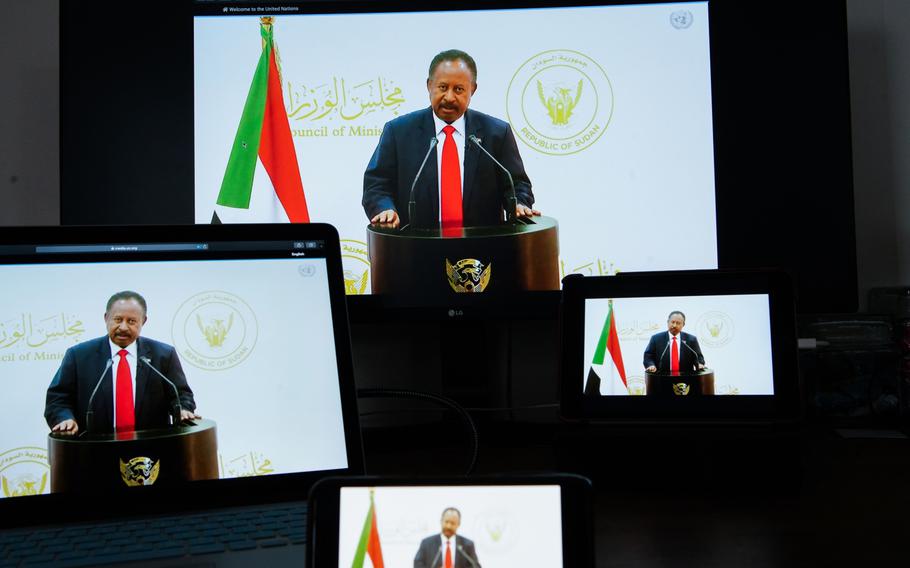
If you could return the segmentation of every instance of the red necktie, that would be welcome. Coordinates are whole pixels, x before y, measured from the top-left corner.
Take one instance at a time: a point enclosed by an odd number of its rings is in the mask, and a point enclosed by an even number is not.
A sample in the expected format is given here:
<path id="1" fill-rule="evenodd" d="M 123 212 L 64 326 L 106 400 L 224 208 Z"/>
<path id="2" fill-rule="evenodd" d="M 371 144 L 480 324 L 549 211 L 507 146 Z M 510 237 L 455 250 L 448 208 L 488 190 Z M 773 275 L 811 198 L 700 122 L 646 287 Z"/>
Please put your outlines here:
<path id="1" fill-rule="evenodd" d="M 679 349 L 676 336 L 672 336 L 671 359 L 671 375 L 679 375 Z"/>
<path id="2" fill-rule="evenodd" d="M 450 540 L 446 540 L 446 547 L 444 564 L 444 568 L 453 568 L 452 555 L 450 544 Z"/>
<path id="3" fill-rule="evenodd" d="M 441 172 L 441 217 L 443 229 L 461 229 L 463 222 L 461 181 L 460 164 L 457 146 L 452 135 L 455 129 L 452 125 L 447 125 L 442 129 L 446 136 L 443 144 Z"/>
<path id="4" fill-rule="evenodd" d="M 135 423 L 135 414 L 133 398 L 133 391 L 131 374 L 129 365 L 126 357 L 128 353 L 125 349 L 121 349 L 118 353 L 120 357 L 117 370 L 116 397 L 116 429 L 119 431 L 133 430 Z"/>

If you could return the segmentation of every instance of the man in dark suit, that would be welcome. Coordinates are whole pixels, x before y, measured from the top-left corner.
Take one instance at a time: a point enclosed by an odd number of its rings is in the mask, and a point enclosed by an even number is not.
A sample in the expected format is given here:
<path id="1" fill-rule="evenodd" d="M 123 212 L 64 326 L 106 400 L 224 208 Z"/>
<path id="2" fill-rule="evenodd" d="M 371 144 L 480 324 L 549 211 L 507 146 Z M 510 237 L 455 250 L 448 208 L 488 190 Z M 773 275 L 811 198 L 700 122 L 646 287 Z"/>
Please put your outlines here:
<path id="1" fill-rule="evenodd" d="M 672 311 L 668 317 L 668 331 L 655 334 L 651 338 L 644 352 L 643 364 L 648 372 L 665 372 L 669 371 L 674 374 L 687 374 L 704 368 L 705 360 L 700 349 L 696 336 L 681 331 L 685 323 L 685 315 L 680 311 Z"/>
<path id="2" fill-rule="evenodd" d="M 473 541 L 461 535 L 456 535 L 461 519 L 460 511 L 452 506 L 443 511 L 441 519 L 441 534 L 434 534 L 422 540 L 414 560 L 414 568 L 480 568 Z"/>
<path id="3" fill-rule="evenodd" d="M 173 382 L 178 390 L 181 407 L 181 421 L 202 418 L 194 412 L 196 405 L 174 348 L 158 341 L 140 337 L 141 330 L 146 321 L 147 303 L 140 294 L 130 291 L 115 293 L 108 301 L 104 316 L 108 335 L 80 343 L 68 349 L 47 390 L 45 419 L 53 432 L 76 435 L 86 415 L 89 400 L 98 381 L 102 379 L 93 403 L 94 421 L 93 430 L 106 432 L 135 430 L 167 426 L 174 395 L 170 387 L 149 367 L 149 363 Z"/>
<path id="4" fill-rule="evenodd" d="M 365 172 L 362 205 L 372 224 L 396 229 L 401 223 L 423 228 L 495 225 L 503 221 L 504 198 L 509 184 L 505 175 L 488 156 L 483 155 L 471 140 L 472 135 L 512 174 L 517 198 L 516 215 L 523 218 L 541 214 L 533 209 L 534 197 L 510 126 L 504 121 L 467 108 L 476 89 L 476 64 L 469 54 L 457 50 L 440 52 L 431 62 L 427 79 L 430 107 L 404 115 L 387 123 Z M 431 138 L 438 140 L 435 151 L 431 152 L 415 188 L 416 219 L 408 219 L 408 206 L 411 185 L 429 148 Z"/>

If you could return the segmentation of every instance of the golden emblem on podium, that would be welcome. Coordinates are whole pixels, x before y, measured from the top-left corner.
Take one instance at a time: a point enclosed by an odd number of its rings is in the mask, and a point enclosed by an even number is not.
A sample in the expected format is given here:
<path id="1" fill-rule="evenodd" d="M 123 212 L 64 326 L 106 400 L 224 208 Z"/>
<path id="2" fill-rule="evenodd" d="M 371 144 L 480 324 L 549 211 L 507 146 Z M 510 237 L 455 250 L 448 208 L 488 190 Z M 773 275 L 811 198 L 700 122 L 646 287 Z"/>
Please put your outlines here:
<path id="1" fill-rule="evenodd" d="M 674 395 L 681 396 L 685 396 L 689 394 L 690 389 L 690 385 L 686 383 L 681 382 L 672 384 Z"/>
<path id="2" fill-rule="evenodd" d="M 126 462 L 120 459 L 120 470 L 122 479 L 127 486 L 141 486 L 154 484 L 157 479 L 160 468 L 160 460 L 155 461 L 147 457 L 135 457 Z"/>
<path id="3" fill-rule="evenodd" d="M 450 286 L 455 292 L 462 293 L 476 293 L 483 292 L 489 284 L 491 276 L 491 271 L 492 263 L 488 263 L 486 266 L 478 260 L 469 258 L 459 260 L 453 265 L 446 257 L 446 272 Z"/>

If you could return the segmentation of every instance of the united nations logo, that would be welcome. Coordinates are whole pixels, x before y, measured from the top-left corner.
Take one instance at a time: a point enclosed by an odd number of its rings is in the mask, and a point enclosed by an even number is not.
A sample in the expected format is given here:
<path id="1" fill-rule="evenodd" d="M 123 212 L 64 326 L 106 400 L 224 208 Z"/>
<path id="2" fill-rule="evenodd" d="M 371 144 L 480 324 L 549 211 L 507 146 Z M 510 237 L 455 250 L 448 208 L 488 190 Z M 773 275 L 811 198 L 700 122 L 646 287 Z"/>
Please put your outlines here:
<path id="1" fill-rule="evenodd" d="M 358 295 L 367 294 L 369 290 L 370 274 L 370 264 L 367 249 L 367 244 L 361 241 L 346 239 L 340 241 L 342 250 L 342 257 L 343 273 L 346 295 Z"/>
<path id="2" fill-rule="evenodd" d="M 507 94 L 507 111 L 509 120 L 519 139 L 536 150 L 546 154 L 563 155 L 580 152 L 595 143 L 605 132 L 612 117 L 614 102 L 612 84 L 604 71 L 594 60 L 579 52 L 568 50 L 552 50 L 535 55 L 522 64 L 511 79 Z"/>
<path id="3" fill-rule="evenodd" d="M 483 292 L 489 284 L 491 276 L 491 272 L 492 262 L 485 266 L 478 260 L 469 258 L 460 260 L 453 265 L 446 258 L 446 272 L 448 279 L 450 285 L 455 292 L 462 293 L 475 293 Z"/>
<path id="4" fill-rule="evenodd" d="M 180 354 L 184 359 L 195 367 L 207 370 L 221 370 L 233 367 L 239 364 L 249 356 L 256 343 L 258 332 L 258 325 L 254 314 L 249 305 L 236 295 L 222 291 L 206 291 L 193 296 L 182 304 L 175 315 L 172 326 L 172 336 Z"/>
<path id="5" fill-rule="evenodd" d="M 121 478 L 127 486 L 138 486 L 153 485 L 158 477 L 160 469 L 160 460 L 155 461 L 147 457 L 135 457 L 126 462 L 120 461 L 120 466 Z"/>
<path id="6" fill-rule="evenodd" d="M 674 395 L 681 396 L 685 396 L 689 394 L 690 390 L 690 384 L 679 382 L 681 383 L 673 383 L 672 386 Z"/>
<path id="7" fill-rule="evenodd" d="M 17 497 L 44 494 L 49 492 L 49 469 L 47 451 L 39 447 L 19 447 L 0 454 L 0 482 L 3 497 Z"/>
<path id="8" fill-rule="evenodd" d="M 696 322 L 696 332 L 700 343 L 712 347 L 720 347 L 730 342 L 734 335 L 734 322 L 726 313 L 718 311 L 709 311 L 702 315 Z"/>
<path id="9" fill-rule="evenodd" d="M 693 24 L 693 17 L 692 13 L 686 10 L 681 10 L 671 13 L 670 18 L 670 22 L 673 27 L 677 29 L 687 29 Z"/>

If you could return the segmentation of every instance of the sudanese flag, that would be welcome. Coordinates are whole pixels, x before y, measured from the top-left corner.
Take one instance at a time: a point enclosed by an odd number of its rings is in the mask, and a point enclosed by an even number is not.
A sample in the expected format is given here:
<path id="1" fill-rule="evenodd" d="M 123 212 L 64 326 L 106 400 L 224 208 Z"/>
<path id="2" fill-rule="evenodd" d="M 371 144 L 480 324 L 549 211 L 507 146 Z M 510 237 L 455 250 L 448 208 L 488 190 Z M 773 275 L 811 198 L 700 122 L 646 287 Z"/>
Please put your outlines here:
<path id="1" fill-rule="evenodd" d="M 269 223 L 280 222 L 309 223 L 309 215 L 298 163 L 283 97 L 281 80 L 273 37 L 273 17 L 264 17 L 260 19 L 262 50 L 246 100 L 212 218 L 212 223 Z"/>

